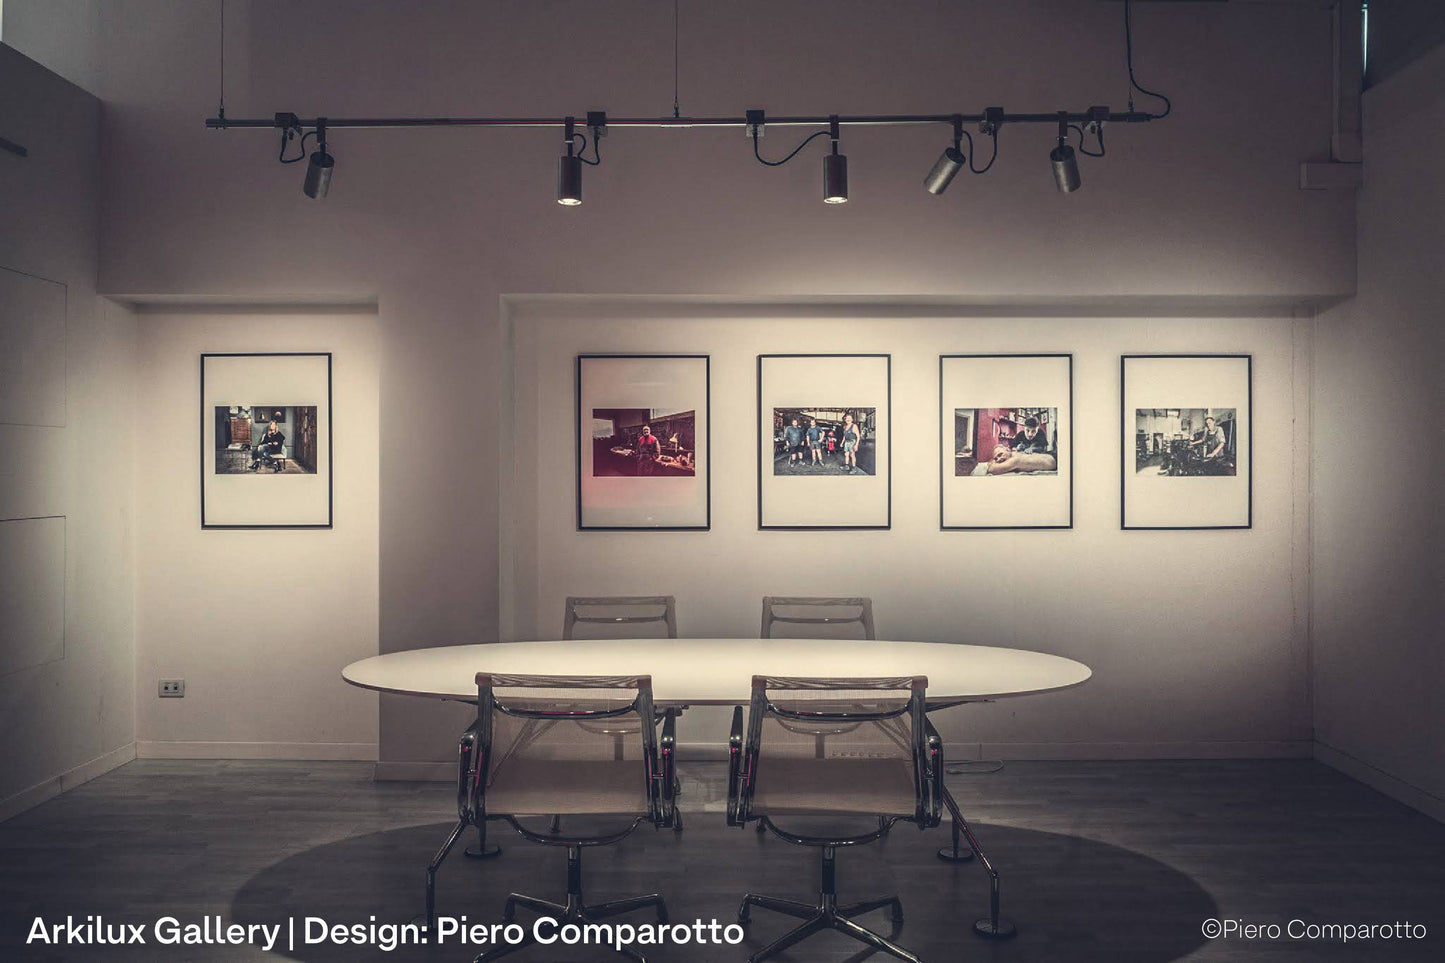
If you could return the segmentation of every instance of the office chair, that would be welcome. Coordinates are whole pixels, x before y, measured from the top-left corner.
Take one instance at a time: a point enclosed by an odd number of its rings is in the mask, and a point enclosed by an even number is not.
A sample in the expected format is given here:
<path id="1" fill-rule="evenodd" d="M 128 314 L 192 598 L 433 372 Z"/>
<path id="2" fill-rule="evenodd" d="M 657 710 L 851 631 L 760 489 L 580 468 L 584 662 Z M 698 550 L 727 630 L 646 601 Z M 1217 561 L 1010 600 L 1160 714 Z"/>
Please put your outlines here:
<path id="1" fill-rule="evenodd" d="M 574 640 L 576 626 L 580 624 L 613 625 L 630 625 L 654 623 L 664 623 L 667 638 L 677 639 L 676 605 L 674 596 L 567 597 L 565 601 L 563 632 L 562 639 Z M 583 725 L 591 731 L 614 736 L 614 756 L 622 760 L 625 740 L 637 732 L 635 726 L 625 720 L 609 720 Z M 672 826 L 679 833 L 682 829 L 682 819 L 678 813 Z M 559 831 L 561 819 L 554 817 L 550 827 L 552 832 Z M 667 710 L 667 714 L 676 715 L 676 710 Z M 624 614 L 630 610 L 637 614 Z"/>
<path id="2" fill-rule="evenodd" d="M 644 821 L 669 826 L 675 809 L 674 719 L 665 716 L 659 741 L 649 676 L 616 677 L 519 676 L 478 673 L 477 719 L 461 737 L 458 823 L 429 868 L 427 880 L 427 919 L 435 925 L 435 873 L 465 827 L 503 819 L 528 841 L 567 849 L 567 883 L 565 903 L 513 892 L 506 900 L 502 920 L 512 923 L 518 905 L 566 923 L 586 923 L 653 906 L 661 923 L 668 920 L 663 896 L 654 894 L 589 905 L 582 900 L 581 850 L 619 842 Z M 617 830 L 599 835 L 538 831 L 522 825 L 520 817 L 549 814 L 618 814 L 624 821 Z M 588 730 L 583 724 L 602 720 L 631 721 L 640 752 L 637 759 L 615 759 L 610 737 Z M 498 945 L 475 958 L 484 963 L 534 942 L 530 927 L 523 943 Z M 643 963 L 643 955 L 624 946 L 620 953 Z"/>
<path id="3" fill-rule="evenodd" d="M 735 709 L 729 746 L 728 823 L 740 827 L 752 821 L 789 843 L 819 848 L 821 880 L 817 904 L 746 893 L 739 908 L 738 922 L 748 924 L 754 906 L 792 916 L 804 922 L 750 957 L 757 963 L 820 931 L 831 928 L 906 961 L 918 963 L 918 957 L 889 939 L 860 925 L 852 917 L 889 906 L 895 926 L 903 921 L 901 900 L 890 896 L 839 906 L 836 897 L 835 850 L 879 840 L 899 821 L 913 822 L 921 829 L 939 825 L 942 796 L 942 743 L 925 716 L 926 678 L 819 679 L 754 676 L 746 729 L 741 706 Z M 803 835 L 780 828 L 774 818 L 816 814 L 877 817 L 877 828 L 853 834 Z M 830 756 L 817 759 L 811 737 L 796 730 L 798 724 L 848 724 L 846 738 L 834 742 Z"/>
<path id="4" fill-rule="evenodd" d="M 770 638 L 773 624 L 838 625 L 860 624 L 865 640 L 876 639 L 873 617 L 872 599 L 868 597 L 764 597 L 762 604 L 761 638 Z M 827 738 L 851 732 L 854 727 L 851 723 L 832 724 L 795 721 L 787 724 L 797 733 L 811 735 L 814 740 L 815 758 L 824 758 Z M 834 611 L 830 614 L 812 616 L 796 614 L 796 609 Z M 756 828 L 760 835 L 766 832 L 761 821 Z"/>

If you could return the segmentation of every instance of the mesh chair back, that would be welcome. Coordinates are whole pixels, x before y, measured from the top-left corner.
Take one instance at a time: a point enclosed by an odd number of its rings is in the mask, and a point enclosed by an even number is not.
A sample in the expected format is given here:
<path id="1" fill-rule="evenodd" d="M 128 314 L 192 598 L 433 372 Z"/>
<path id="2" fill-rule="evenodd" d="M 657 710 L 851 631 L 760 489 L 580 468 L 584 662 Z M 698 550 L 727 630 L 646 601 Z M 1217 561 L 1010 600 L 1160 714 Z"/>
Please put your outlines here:
<path id="1" fill-rule="evenodd" d="M 829 812 L 893 815 L 924 821 L 932 802 L 924 777 L 925 677 L 831 679 L 823 678 L 783 678 L 758 676 L 754 678 L 747 742 L 750 804 L 754 814 Z"/>
<path id="2" fill-rule="evenodd" d="M 764 597 L 762 605 L 761 638 L 771 638 L 774 623 L 811 626 L 828 626 L 856 624 L 860 626 L 863 638 L 871 640 L 876 638 L 871 597 Z M 813 630 L 805 632 L 808 637 L 823 635 L 836 636 L 840 634 L 833 630 Z"/>
<path id="3" fill-rule="evenodd" d="M 478 716 L 484 760 L 480 787 L 483 806 L 491 814 L 617 813 L 656 816 L 657 808 L 655 780 L 656 746 L 650 677 L 583 677 L 506 675 L 478 673 Z M 598 731 L 602 724 L 624 728 L 632 734 L 632 744 L 623 758 L 616 750 L 616 731 Z"/>
<path id="4" fill-rule="evenodd" d="M 678 638 L 674 596 L 623 597 L 566 597 L 563 632 L 563 640 L 572 640 L 575 636 L 576 626 L 580 624 L 627 626 L 649 623 L 661 623 L 665 630 L 667 638 Z"/>

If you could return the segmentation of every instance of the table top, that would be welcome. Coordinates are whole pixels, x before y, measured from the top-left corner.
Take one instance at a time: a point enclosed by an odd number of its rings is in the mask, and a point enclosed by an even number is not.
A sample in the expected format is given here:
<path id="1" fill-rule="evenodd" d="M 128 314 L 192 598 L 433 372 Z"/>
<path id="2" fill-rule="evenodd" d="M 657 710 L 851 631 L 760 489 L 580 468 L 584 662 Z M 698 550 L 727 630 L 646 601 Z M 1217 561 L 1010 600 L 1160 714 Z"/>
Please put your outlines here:
<path id="1" fill-rule="evenodd" d="M 372 657 L 345 666 L 342 678 L 354 685 L 383 692 L 476 702 L 475 673 L 583 675 L 651 675 L 656 705 L 739 705 L 749 701 L 752 675 L 823 677 L 892 677 L 922 675 L 928 678 L 927 700 L 931 707 L 1066 689 L 1088 681 L 1092 670 L 1075 660 L 1028 650 L 962 644 L 869 640 L 795 639 L 646 639 L 543 641 L 463 645 L 411 650 Z"/>

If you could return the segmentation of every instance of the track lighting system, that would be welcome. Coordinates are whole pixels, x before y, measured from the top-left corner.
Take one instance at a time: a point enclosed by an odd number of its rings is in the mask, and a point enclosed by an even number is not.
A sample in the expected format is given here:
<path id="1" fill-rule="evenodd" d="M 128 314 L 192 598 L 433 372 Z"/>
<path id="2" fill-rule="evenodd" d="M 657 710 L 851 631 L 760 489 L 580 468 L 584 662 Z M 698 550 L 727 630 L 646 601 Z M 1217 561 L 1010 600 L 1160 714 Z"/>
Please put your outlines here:
<path id="1" fill-rule="evenodd" d="M 325 119 L 319 119 L 316 130 L 317 150 L 310 155 L 307 172 L 303 186 L 304 193 L 314 199 L 324 198 L 329 191 L 330 183 L 336 161 L 327 151 Z"/>
<path id="2" fill-rule="evenodd" d="M 575 206 L 582 204 L 582 159 L 575 155 L 575 120 L 569 116 L 565 122 L 565 131 L 564 135 L 565 153 L 559 160 L 557 199 L 558 205 Z"/>
<path id="3" fill-rule="evenodd" d="M 791 116 L 768 118 L 762 109 L 747 110 L 743 116 L 681 117 L 674 94 L 674 116 L 609 118 L 601 110 L 586 113 L 585 132 L 578 130 L 576 117 L 506 117 L 300 118 L 292 112 L 277 113 L 270 119 L 235 119 L 226 117 L 223 98 L 217 116 L 205 120 L 207 129 L 277 129 L 281 131 L 280 163 L 309 162 L 302 191 L 317 200 L 327 196 L 336 163 L 328 148 L 327 133 L 339 129 L 396 129 L 450 127 L 509 128 L 562 127 L 564 152 L 558 162 L 557 203 L 571 208 L 582 204 L 582 167 L 601 165 L 599 142 L 611 128 L 648 129 L 742 128 L 751 141 L 755 160 L 770 168 L 787 164 L 815 139 L 828 136 L 830 149 L 823 157 L 823 202 L 837 206 L 849 198 L 847 157 L 838 151 L 842 127 L 898 127 L 948 125 L 953 138 L 923 180 L 927 192 L 942 196 L 962 169 L 978 175 L 989 171 L 997 158 L 1000 131 L 1004 126 L 1054 125 L 1057 139 L 1049 157 L 1056 188 L 1067 195 L 1082 186 L 1078 156 L 1105 157 L 1105 124 L 1135 124 L 1164 119 L 1173 111 L 1168 97 L 1138 85 L 1133 71 L 1130 3 L 1124 0 L 1126 59 L 1130 93 L 1127 111 L 1114 111 L 1106 106 L 1093 106 L 1082 112 L 1007 113 L 1002 107 L 989 107 L 981 113 Z M 771 160 L 761 155 L 760 142 L 767 126 L 817 128 L 781 159 Z M 991 141 L 989 160 L 980 167 L 969 125 Z M 1157 113 L 1134 109 L 1134 91 L 1162 102 L 1163 110 Z M 315 150 L 307 157 L 307 139 L 315 138 Z M 297 153 L 287 155 L 294 141 Z M 1070 142 L 1077 133 L 1078 147 Z"/>
<path id="4" fill-rule="evenodd" d="M 1056 186 L 1061 193 L 1070 193 L 1078 189 L 1081 183 L 1075 151 L 1068 143 L 1068 137 L 1070 126 L 1067 120 L 1061 117 L 1059 124 L 1057 145 L 1049 154 Z"/>
<path id="5" fill-rule="evenodd" d="M 584 164 L 595 166 L 600 164 L 599 141 L 606 133 L 607 122 L 605 112 L 595 111 L 588 113 L 586 122 L 594 157 L 589 160 L 585 155 L 589 142 L 588 135 L 576 131 L 576 119 L 569 116 L 564 119 L 564 148 L 566 152 L 559 160 L 557 199 L 559 205 L 571 207 L 582 204 L 582 169 Z M 583 143 L 579 151 L 576 142 L 580 138 Z"/>
<path id="6" fill-rule="evenodd" d="M 847 158 L 838 152 L 839 136 L 839 121 L 837 115 L 832 115 L 829 121 L 829 129 L 832 152 L 824 157 L 824 186 L 823 201 L 828 204 L 839 204 L 846 203 L 848 198 Z"/>

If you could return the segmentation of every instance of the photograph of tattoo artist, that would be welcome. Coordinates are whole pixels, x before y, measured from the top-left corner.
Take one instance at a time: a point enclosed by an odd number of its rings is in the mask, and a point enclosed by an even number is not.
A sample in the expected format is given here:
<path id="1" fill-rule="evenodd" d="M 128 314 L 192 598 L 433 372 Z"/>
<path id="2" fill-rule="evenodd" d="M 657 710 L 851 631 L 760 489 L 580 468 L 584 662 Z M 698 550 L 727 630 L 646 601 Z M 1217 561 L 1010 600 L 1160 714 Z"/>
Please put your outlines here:
<path id="1" fill-rule="evenodd" d="M 774 452 L 773 475 L 874 475 L 876 458 L 876 408 L 811 407 L 807 408 L 774 408 Z"/>
<path id="2" fill-rule="evenodd" d="M 1136 472 L 1173 477 L 1198 476 L 1236 476 L 1236 410 L 1232 408 L 1154 408 L 1136 410 Z"/>
<path id="3" fill-rule="evenodd" d="M 955 476 L 981 477 L 995 475 L 1056 473 L 1058 452 L 1055 432 L 1058 421 L 1057 408 L 1013 407 L 1011 408 L 955 408 Z"/>
<path id="4" fill-rule="evenodd" d="M 695 410 L 628 408 L 593 408 L 592 413 L 593 477 L 690 477 L 696 475 Z"/>
<path id="5" fill-rule="evenodd" d="M 215 407 L 216 474 L 315 474 L 317 470 L 317 406 Z"/>

